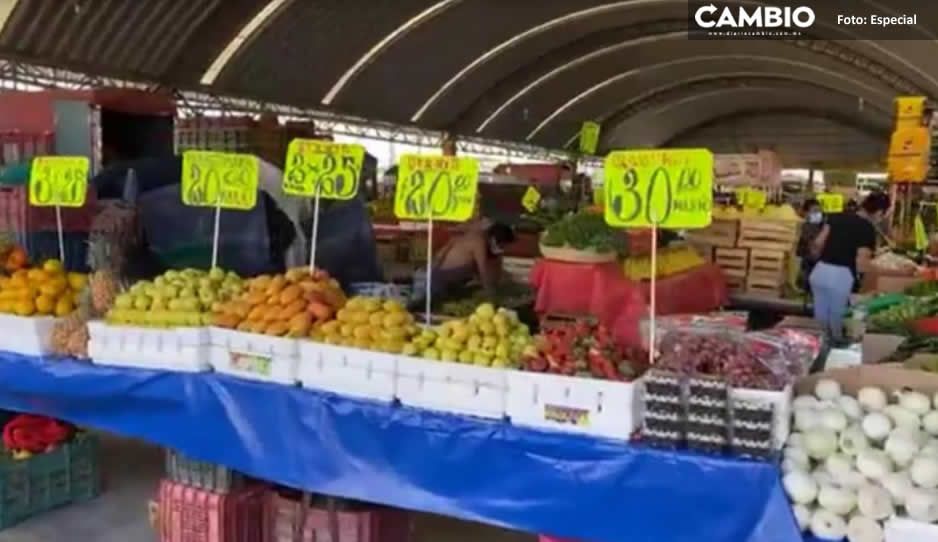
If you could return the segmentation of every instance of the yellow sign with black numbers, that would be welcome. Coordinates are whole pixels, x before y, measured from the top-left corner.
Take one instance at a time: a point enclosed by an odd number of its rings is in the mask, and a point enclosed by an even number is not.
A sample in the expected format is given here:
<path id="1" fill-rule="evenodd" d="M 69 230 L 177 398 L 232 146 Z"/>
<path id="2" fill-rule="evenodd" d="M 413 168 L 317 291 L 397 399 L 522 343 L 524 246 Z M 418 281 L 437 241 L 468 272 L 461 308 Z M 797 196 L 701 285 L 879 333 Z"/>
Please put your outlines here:
<path id="1" fill-rule="evenodd" d="M 534 187 L 529 185 L 522 198 L 522 206 L 529 212 L 534 212 L 537 208 L 541 199 L 541 193 Z"/>
<path id="2" fill-rule="evenodd" d="M 767 205 L 767 195 L 764 191 L 752 188 L 741 188 L 736 191 L 737 200 L 744 209 L 761 210 Z"/>
<path id="3" fill-rule="evenodd" d="M 284 173 L 283 188 L 285 193 L 297 196 L 317 196 L 325 199 L 348 200 L 357 196 L 365 151 L 361 145 L 337 143 L 327 141 L 303 139 L 294 139 L 288 147 Z"/>
<path id="4" fill-rule="evenodd" d="M 821 193 L 823 194 L 818 194 L 816 198 L 821 207 L 823 212 L 829 214 L 834 214 L 843 212 L 844 206 L 844 198 L 843 194 L 835 193 Z"/>
<path id="5" fill-rule="evenodd" d="M 579 139 L 579 148 L 581 153 L 591 155 L 596 153 L 598 145 L 601 127 L 597 122 L 587 121 L 582 124 Z"/>
<path id="6" fill-rule="evenodd" d="M 30 170 L 29 181 L 29 204 L 35 206 L 81 207 L 85 204 L 88 185 L 88 179 L 90 167 L 89 158 L 81 156 L 42 156 L 33 158 Z"/>
<path id="7" fill-rule="evenodd" d="M 615 227 L 649 227 L 656 225 L 663 228 L 680 229 L 693 229 L 707 227 L 711 222 L 713 196 L 712 192 L 714 164 L 713 154 L 707 149 L 669 149 L 661 150 L 618 151 L 609 154 L 604 162 L 605 219 L 608 224 Z"/>
<path id="8" fill-rule="evenodd" d="M 399 218 L 411 220 L 424 220 L 428 219 L 459 222 L 469 220 L 474 214 L 478 186 L 479 166 L 477 159 L 447 156 L 403 155 L 399 162 L 398 174 L 395 192 L 395 215 Z"/>
<path id="9" fill-rule="evenodd" d="M 259 180 L 259 161 L 254 155 L 205 151 L 184 151 L 183 156 L 181 187 L 183 204 L 190 206 L 215 207 L 237 210 L 250 210 L 256 205 Z"/>

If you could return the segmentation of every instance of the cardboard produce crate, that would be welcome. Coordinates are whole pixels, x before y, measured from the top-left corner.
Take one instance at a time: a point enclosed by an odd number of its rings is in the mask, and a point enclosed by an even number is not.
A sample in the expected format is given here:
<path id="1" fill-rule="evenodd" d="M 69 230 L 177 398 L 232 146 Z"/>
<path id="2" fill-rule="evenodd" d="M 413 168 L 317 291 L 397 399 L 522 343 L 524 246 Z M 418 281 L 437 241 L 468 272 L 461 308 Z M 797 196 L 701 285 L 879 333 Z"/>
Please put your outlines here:
<path id="1" fill-rule="evenodd" d="M 741 219 L 737 247 L 765 250 L 772 250 L 784 252 L 792 252 L 797 242 L 801 225 L 796 222 L 791 222 L 757 219 Z"/>

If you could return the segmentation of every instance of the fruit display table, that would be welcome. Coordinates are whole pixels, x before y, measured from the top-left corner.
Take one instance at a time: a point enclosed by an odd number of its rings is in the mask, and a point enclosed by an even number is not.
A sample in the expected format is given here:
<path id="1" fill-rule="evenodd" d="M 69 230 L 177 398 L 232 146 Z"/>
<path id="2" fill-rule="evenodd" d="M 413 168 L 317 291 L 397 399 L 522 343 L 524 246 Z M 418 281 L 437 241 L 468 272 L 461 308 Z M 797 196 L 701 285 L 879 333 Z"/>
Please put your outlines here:
<path id="1" fill-rule="evenodd" d="M 0 353 L 0 408 L 42 414 L 171 447 L 197 459 L 218 463 L 253 476 L 307 490 L 472 520 L 532 532 L 596 541 L 697 541 L 704 532 L 707 540 L 733 542 L 793 542 L 800 539 L 775 466 L 766 463 L 655 450 L 597 438 L 519 428 L 502 421 L 441 414 L 419 409 L 344 398 L 337 395 L 251 381 L 213 373 L 178 373 L 87 365 L 68 359 L 51 361 Z"/>

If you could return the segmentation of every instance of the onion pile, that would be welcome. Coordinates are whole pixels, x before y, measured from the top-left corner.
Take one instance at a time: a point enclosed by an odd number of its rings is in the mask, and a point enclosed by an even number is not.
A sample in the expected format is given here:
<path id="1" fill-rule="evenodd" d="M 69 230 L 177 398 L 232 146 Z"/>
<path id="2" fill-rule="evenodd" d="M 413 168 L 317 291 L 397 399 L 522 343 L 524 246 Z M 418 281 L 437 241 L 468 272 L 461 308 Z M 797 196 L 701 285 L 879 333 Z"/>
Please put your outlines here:
<path id="1" fill-rule="evenodd" d="M 817 382 L 813 395 L 798 396 L 793 403 L 793 431 L 786 444 L 782 463 L 784 488 L 791 502 L 800 528 L 823 540 L 840 540 L 847 538 L 851 542 L 881 542 L 883 538 L 883 522 L 896 515 L 927 523 L 938 523 L 938 393 L 933 397 L 914 391 L 902 391 L 890 394 L 879 388 L 867 387 L 859 390 L 856 397 L 842 394 L 840 384 L 836 380 L 822 379 Z"/>

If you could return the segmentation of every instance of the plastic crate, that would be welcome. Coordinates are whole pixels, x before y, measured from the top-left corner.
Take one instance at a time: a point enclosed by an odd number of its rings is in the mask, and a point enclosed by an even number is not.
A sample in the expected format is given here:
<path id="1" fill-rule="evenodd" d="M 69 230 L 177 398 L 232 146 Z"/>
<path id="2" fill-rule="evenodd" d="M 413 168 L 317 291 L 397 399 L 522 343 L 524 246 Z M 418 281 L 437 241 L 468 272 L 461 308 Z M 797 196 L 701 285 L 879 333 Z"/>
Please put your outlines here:
<path id="1" fill-rule="evenodd" d="M 264 520 L 265 490 L 259 487 L 247 487 L 222 495 L 167 480 L 162 480 L 159 490 L 159 508 L 157 516 L 160 542 L 258 542 L 264 540 Z"/>
<path id="2" fill-rule="evenodd" d="M 312 500 L 307 496 L 302 500 L 292 499 L 273 492 L 268 495 L 266 518 L 267 542 L 408 542 L 411 531 L 411 523 L 409 513 L 401 510 L 343 501 L 337 505 L 334 511 L 334 519 L 330 519 L 331 512 L 322 499 Z M 331 535 L 333 527 L 338 531 L 338 541 L 334 541 Z"/>
<path id="3" fill-rule="evenodd" d="M 14 460 L 6 454 L 0 461 L 0 529 L 4 529 L 46 511 L 72 503 L 90 500 L 100 493 L 100 476 L 97 459 L 98 441 L 94 435 L 80 433 L 70 442 L 47 453 L 37 455 L 25 460 Z"/>
<path id="4" fill-rule="evenodd" d="M 245 478 L 241 474 L 226 467 L 189 458 L 173 450 L 167 449 L 165 457 L 166 471 L 168 477 L 171 481 L 209 491 L 224 494 L 242 488 L 245 483 Z"/>

